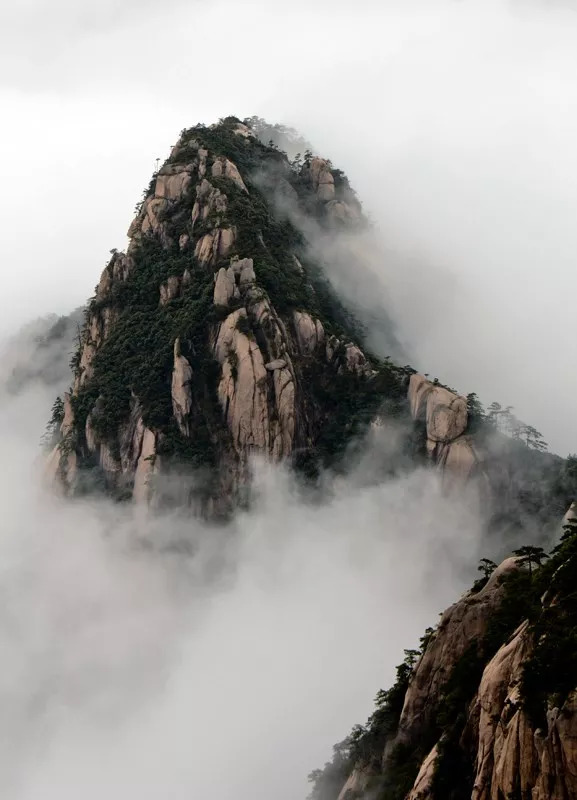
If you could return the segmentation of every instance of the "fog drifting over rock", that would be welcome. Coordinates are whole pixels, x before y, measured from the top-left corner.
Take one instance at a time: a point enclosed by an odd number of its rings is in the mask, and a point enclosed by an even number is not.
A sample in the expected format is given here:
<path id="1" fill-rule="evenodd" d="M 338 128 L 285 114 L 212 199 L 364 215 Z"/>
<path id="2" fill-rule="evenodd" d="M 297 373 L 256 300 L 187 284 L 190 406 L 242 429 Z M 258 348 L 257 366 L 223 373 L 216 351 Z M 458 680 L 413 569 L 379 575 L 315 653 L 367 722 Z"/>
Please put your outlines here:
<path id="1" fill-rule="evenodd" d="M 0 678 L 0 794 L 10 800 L 93 798 L 129 799 L 204 796 L 213 800 L 306 797 L 306 774 L 330 756 L 330 747 L 369 713 L 377 689 L 390 683 L 403 649 L 414 645 L 427 625 L 435 624 L 437 613 L 469 583 L 479 544 L 479 526 L 473 507 L 442 497 L 434 472 L 420 471 L 383 485 L 370 485 L 371 458 L 389 444 L 387 435 L 377 435 L 350 479 L 335 481 L 331 497 L 319 507 L 302 503 L 289 476 L 281 470 L 258 471 L 256 506 L 223 531 L 172 515 L 155 520 L 103 502 L 62 502 L 41 492 L 34 465 L 48 395 L 38 386 L 14 400 L 2 398 L 0 432 L 6 469 L 2 483 L 3 535 L 0 540 L 1 581 L 0 646 L 3 667 Z M 174 548 L 176 541 L 191 544 L 192 556 Z"/>

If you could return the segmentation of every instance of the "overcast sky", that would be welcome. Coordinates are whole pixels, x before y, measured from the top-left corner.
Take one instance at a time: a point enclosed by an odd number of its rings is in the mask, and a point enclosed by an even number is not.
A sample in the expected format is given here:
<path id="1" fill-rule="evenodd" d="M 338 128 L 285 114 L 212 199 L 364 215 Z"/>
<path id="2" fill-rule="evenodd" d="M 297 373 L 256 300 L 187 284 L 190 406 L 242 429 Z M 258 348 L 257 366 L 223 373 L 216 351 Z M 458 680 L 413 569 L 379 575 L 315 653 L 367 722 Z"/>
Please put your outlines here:
<path id="1" fill-rule="evenodd" d="M 132 213 L 158 157 L 165 158 L 182 127 L 228 114 L 257 114 L 298 126 L 317 148 L 347 172 L 380 229 L 388 254 L 381 265 L 389 295 L 381 300 L 396 317 L 415 364 L 465 392 L 476 390 L 483 400 L 513 404 L 522 418 L 538 427 L 558 451 L 577 450 L 577 428 L 574 407 L 577 336 L 572 300 L 576 296 L 577 208 L 577 16 L 573 2 L 493 0 L 313 1 L 273 2 L 108 0 L 94 4 L 72 0 L 23 0 L 0 8 L 0 142 L 4 172 L 0 261 L 3 280 L 0 334 L 41 312 L 69 310 L 90 295 L 111 247 L 123 248 Z"/>

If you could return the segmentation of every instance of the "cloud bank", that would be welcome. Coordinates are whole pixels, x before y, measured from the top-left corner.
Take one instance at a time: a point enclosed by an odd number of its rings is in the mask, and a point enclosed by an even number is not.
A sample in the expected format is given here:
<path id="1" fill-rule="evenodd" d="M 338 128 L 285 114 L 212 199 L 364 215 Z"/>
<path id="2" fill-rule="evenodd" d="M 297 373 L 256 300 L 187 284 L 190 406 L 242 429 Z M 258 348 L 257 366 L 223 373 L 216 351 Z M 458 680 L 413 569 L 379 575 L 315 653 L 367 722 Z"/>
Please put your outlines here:
<path id="1" fill-rule="evenodd" d="M 214 800 L 306 797 L 308 773 L 330 757 L 330 747 L 369 714 L 375 692 L 393 681 L 393 666 L 471 579 L 480 539 L 480 523 L 473 505 L 444 498 L 433 471 L 416 471 L 382 484 L 373 480 L 376 460 L 392 445 L 387 433 L 378 429 L 352 476 L 328 481 L 331 492 L 321 504 L 305 503 L 289 475 L 281 470 L 257 470 L 256 502 L 252 512 L 241 514 L 229 528 L 216 530 L 174 514 L 155 519 L 105 502 L 63 502 L 44 493 L 37 481 L 37 444 L 49 395 L 39 384 L 33 390 L 0 402 L 0 434 L 4 465 L 0 497 L 4 532 L 0 540 L 0 705 L 0 793 L 9 800 L 87 800 L 206 796 Z"/>

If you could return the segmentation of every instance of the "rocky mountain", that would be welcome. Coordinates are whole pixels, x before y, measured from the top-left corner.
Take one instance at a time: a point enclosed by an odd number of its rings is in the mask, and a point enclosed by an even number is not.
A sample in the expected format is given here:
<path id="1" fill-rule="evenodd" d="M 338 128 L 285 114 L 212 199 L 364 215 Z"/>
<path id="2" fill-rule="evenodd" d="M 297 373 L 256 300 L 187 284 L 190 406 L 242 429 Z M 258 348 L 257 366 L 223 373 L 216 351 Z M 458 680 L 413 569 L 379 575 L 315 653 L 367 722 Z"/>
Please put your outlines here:
<path id="1" fill-rule="evenodd" d="M 212 515 L 227 512 L 246 492 L 250 456 L 258 455 L 273 461 L 291 459 L 308 475 L 338 456 L 348 441 L 386 405 L 388 415 L 405 411 L 407 371 L 362 351 L 358 326 L 337 300 L 317 264 L 311 262 L 297 221 L 305 216 L 313 231 L 360 229 L 364 223 L 360 206 L 345 177 L 326 160 L 308 155 L 293 163 L 273 145 L 264 145 L 247 126 L 233 119 L 212 127 L 199 126 L 183 132 L 166 163 L 153 178 L 130 229 L 127 253 L 114 252 L 86 309 L 85 329 L 74 362 L 73 386 L 63 399 L 59 433 L 50 468 L 68 493 L 99 485 L 120 497 L 131 497 L 142 503 L 174 502 L 173 489 L 178 482 L 181 501 Z"/>
<path id="2" fill-rule="evenodd" d="M 210 515 L 224 514 L 246 499 L 250 458 L 255 455 L 274 461 L 289 460 L 308 478 L 339 460 L 349 443 L 370 425 L 394 421 L 407 425 L 406 448 L 411 460 L 421 457 L 440 465 L 448 480 L 480 481 L 509 521 L 519 518 L 525 473 L 536 472 L 538 484 L 563 483 L 563 460 L 557 459 L 545 468 L 545 459 L 495 432 L 485 416 L 456 393 L 365 349 L 363 328 L 337 298 L 328 279 L 330 266 L 312 258 L 314 239 L 362 236 L 368 224 L 344 174 L 309 150 L 291 160 L 271 142 L 265 145 L 256 134 L 281 136 L 283 129 L 253 118 L 255 130 L 233 117 L 211 127 L 200 125 L 183 132 L 165 164 L 152 178 L 128 232 L 129 244 L 126 253 L 114 251 L 84 312 L 84 326 L 72 363 L 73 375 L 71 390 L 56 404 L 52 418 L 54 447 L 49 472 L 68 494 L 100 488 L 119 498 L 160 505 L 177 501 Z M 546 515 L 552 520 L 566 509 L 571 494 L 562 485 L 558 504 Z M 294 144 L 297 135 L 289 130 L 283 138 Z"/>
<path id="3" fill-rule="evenodd" d="M 114 251 L 86 308 L 72 364 L 71 388 L 55 401 L 49 426 L 48 478 L 67 496 L 100 491 L 115 499 L 152 507 L 177 507 L 218 521 L 250 501 L 252 457 L 291 464 L 308 486 L 316 486 L 325 469 L 345 471 L 370 428 L 386 426 L 398 433 L 398 447 L 376 466 L 373 481 L 418 464 L 438 469 L 446 492 L 474 491 L 480 496 L 492 553 L 519 552 L 498 566 L 484 562 L 485 576 L 424 635 L 420 651 L 408 651 L 391 690 L 379 692 L 375 714 L 335 748 L 333 761 L 312 775 L 312 800 L 474 798 L 478 800 L 564 800 L 577 795 L 573 688 L 577 646 L 571 578 L 577 558 L 573 511 L 568 513 L 564 538 L 548 560 L 538 546 L 551 542 L 577 491 L 577 460 L 549 454 L 540 434 L 494 402 L 486 412 L 473 393 L 467 396 L 367 348 L 363 321 L 346 309 L 331 285 L 331 265 L 318 243 L 330 238 L 333 252 L 341 237 L 362 237 L 369 226 L 345 175 L 323 157 L 280 150 L 302 143 L 297 134 L 258 120 L 229 117 L 212 126 L 199 125 L 183 131 L 168 160 L 153 176 L 129 228 L 127 252 Z M 382 325 L 394 345 L 393 324 L 384 318 Z M 534 549 L 518 550 L 521 542 L 530 542 Z"/>
<path id="4" fill-rule="evenodd" d="M 378 693 L 375 711 L 365 726 L 357 726 L 346 740 L 335 747 L 333 760 L 311 775 L 313 800 L 366 798 L 422 800 L 564 800 L 577 796 L 577 606 L 575 602 L 575 570 L 577 566 L 577 510 L 573 504 L 565 516 L 563 536 L 549 558 L 539 548 L 527 547 L 491 571 L 441 616 L 437 629 L 425 631 L 420 651 L 406 651 L 406 660 L 397 668 L 397 682 L 389 691 Z"/>

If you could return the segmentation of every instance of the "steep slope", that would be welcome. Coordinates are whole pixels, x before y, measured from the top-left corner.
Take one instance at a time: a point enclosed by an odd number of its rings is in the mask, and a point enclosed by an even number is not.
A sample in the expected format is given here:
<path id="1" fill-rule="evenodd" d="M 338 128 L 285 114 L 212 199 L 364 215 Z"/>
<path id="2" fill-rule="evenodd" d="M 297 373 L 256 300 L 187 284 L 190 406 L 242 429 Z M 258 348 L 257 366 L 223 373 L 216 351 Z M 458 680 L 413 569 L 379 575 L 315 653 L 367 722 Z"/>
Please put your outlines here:
<path id="1" fill-rule="evenodd" d="M 406 412 L 405 371 L 364 353 L 359 346 L 359 331 L 334 296 L 318 268 L 307 259 L 306 241 L 293 221 L 300 213 L 321 231 L 363 226 L 362 211 L 344 176 L 326 161 L 307 153 L 304 163 L 290 163 L 284 153 L 261 143 L 247 126 L 232 118 L 210 128 L 200 126 L 183 132 L 168 161 L 155 175 L 129 231 L 130 243 L 126 253 L 114 253 L 88 306 L 82 341 L 74 361 L 74 384 L 63 403 L 59 442 L 51 459 L 51 472 L 59 477 L 67 493 L 102 484 L 110 492 L 142 502 L 170 500 L 198 506 L 207 513 L 221 513 L 242 499 L 250 456 L 257 455 L 273 461 L 292 459 L 309 474 L 338 455 L 386 400 L 389 414 Z M 179 498 L 171 493 L 178 484 Z M 178 471 L 179 481 L 169 480 Z"/>
<path id="2" fill-rule="evenodd" d="M 421 651 L 406 651 L 406 660 L 398 669 L 398 680 L 394 688 L 377 696 L 377 708 L 365 726 L 358 726 L 344 742 L 336 746 L 333 761 L 311 775 L 313 800 L 351 800 L 364 797 L 381 800 L 569 800 L 577 795 L 577 606 L 575 602 L 575 570 L 577 566 L 577 513 L 573 505 L 565 516 L 562 540 L 542 567 L 547 557 L 535 547 L 505 561 L 443 614 L 436 630 L 428 630 L 421 641 Z"/>
<path id="3" fill-rule="evenodd" d="M 500 429 L 494 413 L 486 413 L 473 393 L 465 398 L 451 390 L 418 374 L 412 374 L 408 384 L 408 395 L 411 417 L 419 430 L 422 449 L 427 459 L 442 471 L 444 482 L 448 490 L 460 491 L 465 484 L 473 482 L 480 495 L 489 532 L 492 536 L 491 548 L 501 545 L 513 547 L 520 541 L 530 540 L 546 544 L 555 535 L 559 520 L 577 494 L 577 457 L 565 459 L 550 453 L 543 447 L 534 448 L 519 436 L 505 435 Z"/>

